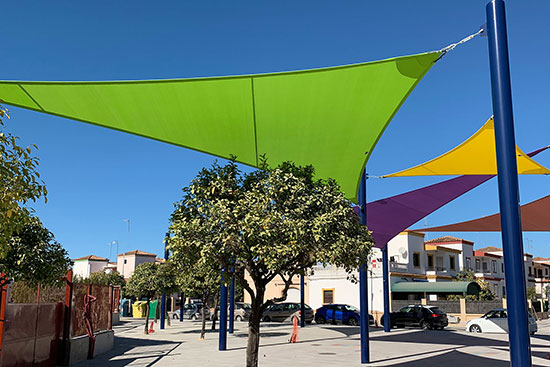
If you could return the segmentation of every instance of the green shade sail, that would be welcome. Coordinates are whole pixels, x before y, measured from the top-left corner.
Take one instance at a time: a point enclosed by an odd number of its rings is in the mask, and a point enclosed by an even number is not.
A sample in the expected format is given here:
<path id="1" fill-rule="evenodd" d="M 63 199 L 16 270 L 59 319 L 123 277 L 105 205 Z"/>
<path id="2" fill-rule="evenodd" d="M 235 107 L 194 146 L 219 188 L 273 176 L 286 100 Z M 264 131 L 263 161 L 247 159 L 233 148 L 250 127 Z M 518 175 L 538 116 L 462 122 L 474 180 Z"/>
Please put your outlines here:
<path id="1" fill-rule="evenodd" d="M 286 161 L 314 165 L 318 178 L 332 178 L 337 181 L 348 198 L 356 201 L 359 179 L 364 166 L 382 133 L 403 102 L 441 54 L 439 51 L 378 61 L 328 68 L 279 73 L 238 76 L 165 80 L 94 82 L 30 82 L 8 81 L 0 82 L 0 101 L 7 104 L 89 123 L 208 153 L 223 158 L 237 157 L 238 162 L 257 167 L 260 155 L 265 154 L 271 166 Z"/>
<path id="2" fill-rule="evenodd" d="M 438 293 L 447 293 L 471 295 L 477 295 L 482 290 L 477 282 L 458 281 L 456 282 L 450 281 L 448 282 L 398 282 L 393 284 L 391 288 L 391 292 L 404 293 L 427 293 L 431 294 Z"/>

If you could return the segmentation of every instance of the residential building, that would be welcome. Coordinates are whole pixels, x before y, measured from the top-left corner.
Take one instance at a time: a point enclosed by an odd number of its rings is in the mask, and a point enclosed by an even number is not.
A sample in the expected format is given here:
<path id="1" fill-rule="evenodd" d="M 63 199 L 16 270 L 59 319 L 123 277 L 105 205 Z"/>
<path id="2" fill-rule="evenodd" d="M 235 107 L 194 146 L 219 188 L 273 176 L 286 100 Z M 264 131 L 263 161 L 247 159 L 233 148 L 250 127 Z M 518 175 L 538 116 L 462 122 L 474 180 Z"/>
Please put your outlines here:
<path id="1" fill-rule="evenodd" d="M 535 282 L 536 292 L 538 297 L 546 300 L 550 299 L 550 258 L 535 257 L 532 259 L 534 270 L 535 278 Z"/>
<path id="2" fill-rule="evenodd" d="M 120 274 L 127 280 L 132 274 L 137 266 L 143 263 L 156 262 L 157 260 L 156 254 L 154 254 L 139 250 L 132 251 L 120 254 L 117 255 L 117 269 Z"/>
<path id="3" fill-rule="evenodd" d="M 477 279 L 488 283 L 491 289 L 497 298 L 505 298 L 506 291 L 504 277 L 504 266 L 502 249 L 490 246 L 492 247 L 487 247 L 474 251 L 475 261 L 475 267 L 474 271 Z"/>
<path id="4" fill-rule="evenodd" d="M 109 265 L 109 259 L 101 257 L 94 255 L 90 255 L 82 257 L 72 260 L 74 261 L 73 270 L 73 274 L 81 278 L 89 278 L 92 273 L 100 271 L 103 271 L 105 267 Z"/>

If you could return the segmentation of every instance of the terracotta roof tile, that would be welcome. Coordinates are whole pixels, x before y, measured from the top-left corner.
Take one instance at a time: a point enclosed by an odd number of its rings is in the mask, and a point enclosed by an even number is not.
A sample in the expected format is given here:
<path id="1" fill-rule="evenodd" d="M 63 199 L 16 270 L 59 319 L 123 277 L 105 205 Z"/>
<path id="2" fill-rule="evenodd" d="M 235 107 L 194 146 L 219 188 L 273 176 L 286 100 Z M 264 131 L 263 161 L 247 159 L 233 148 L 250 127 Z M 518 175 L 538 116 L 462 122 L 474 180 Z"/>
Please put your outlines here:
<path id="1" fill-rule="evenodd" d="M 108 259 L 106 258 L 101 257 L 94 255 L 90 255 L 82 257 L 78 258 L 72 260 L 75 261 L 84 260 L 95 261 L 108 261 Z"/>
<path id="2" fill-rule="evenodd" d="M 158 255 L 154 254 L 139 250 L 133 250 L 135 251 L 131 251 L 124 253 L 116 255 L 118 256 L 131 255 L 146 256 L 150 256 L 155 257 Z"/>
<path id="3" fill-rule="evenodd" d="M 441 237 L 426 241 L 425 243 L 429 244 L 444 243 L 453 243 L 458 242 L 472 244 L 474 242 L 451 236 L 444 236 L 442 237 Z"/>

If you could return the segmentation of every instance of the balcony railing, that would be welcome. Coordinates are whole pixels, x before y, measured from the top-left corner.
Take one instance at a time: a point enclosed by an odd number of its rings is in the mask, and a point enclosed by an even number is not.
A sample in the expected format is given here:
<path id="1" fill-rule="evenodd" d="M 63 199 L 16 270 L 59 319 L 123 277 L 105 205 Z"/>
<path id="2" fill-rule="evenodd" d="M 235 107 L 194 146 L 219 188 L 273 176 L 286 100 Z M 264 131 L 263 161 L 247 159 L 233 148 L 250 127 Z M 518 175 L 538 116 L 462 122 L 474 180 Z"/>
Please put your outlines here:
<path id="1" fill-rule="evenodd" d="M 406 263 L 401 263 L 391 262 L 390 265 L 390 269 L 391 271 L 402 272 L 407 271 L 408 267 L 408 264 Z"/>

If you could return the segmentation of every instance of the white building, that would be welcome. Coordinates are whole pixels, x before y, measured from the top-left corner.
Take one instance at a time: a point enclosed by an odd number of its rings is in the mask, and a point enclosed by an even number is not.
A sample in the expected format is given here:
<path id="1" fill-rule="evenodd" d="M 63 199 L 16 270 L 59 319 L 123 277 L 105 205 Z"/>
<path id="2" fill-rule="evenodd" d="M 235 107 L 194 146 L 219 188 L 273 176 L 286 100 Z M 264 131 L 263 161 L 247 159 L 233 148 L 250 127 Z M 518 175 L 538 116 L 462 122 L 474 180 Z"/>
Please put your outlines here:
<path id="1" fill-rule="evenodd" d="M 103 271 L 105 267 L 109 266 L 109 259 L 93 255 L 89 255 L 81 258 L 74 259 L 73 274 L 81 278 L 89 278 L 92 273 L 100 271 Z"/>
<path id="2" fill-rule="evenodd" d="M 117 271 L 127 280 L 133 273 L 136 267 L 142 263 L 155 262 L 157 261 L 156 254 L 154 254 L 139 250 L 132 251 L 120 254 L 117 255 Z"/>

